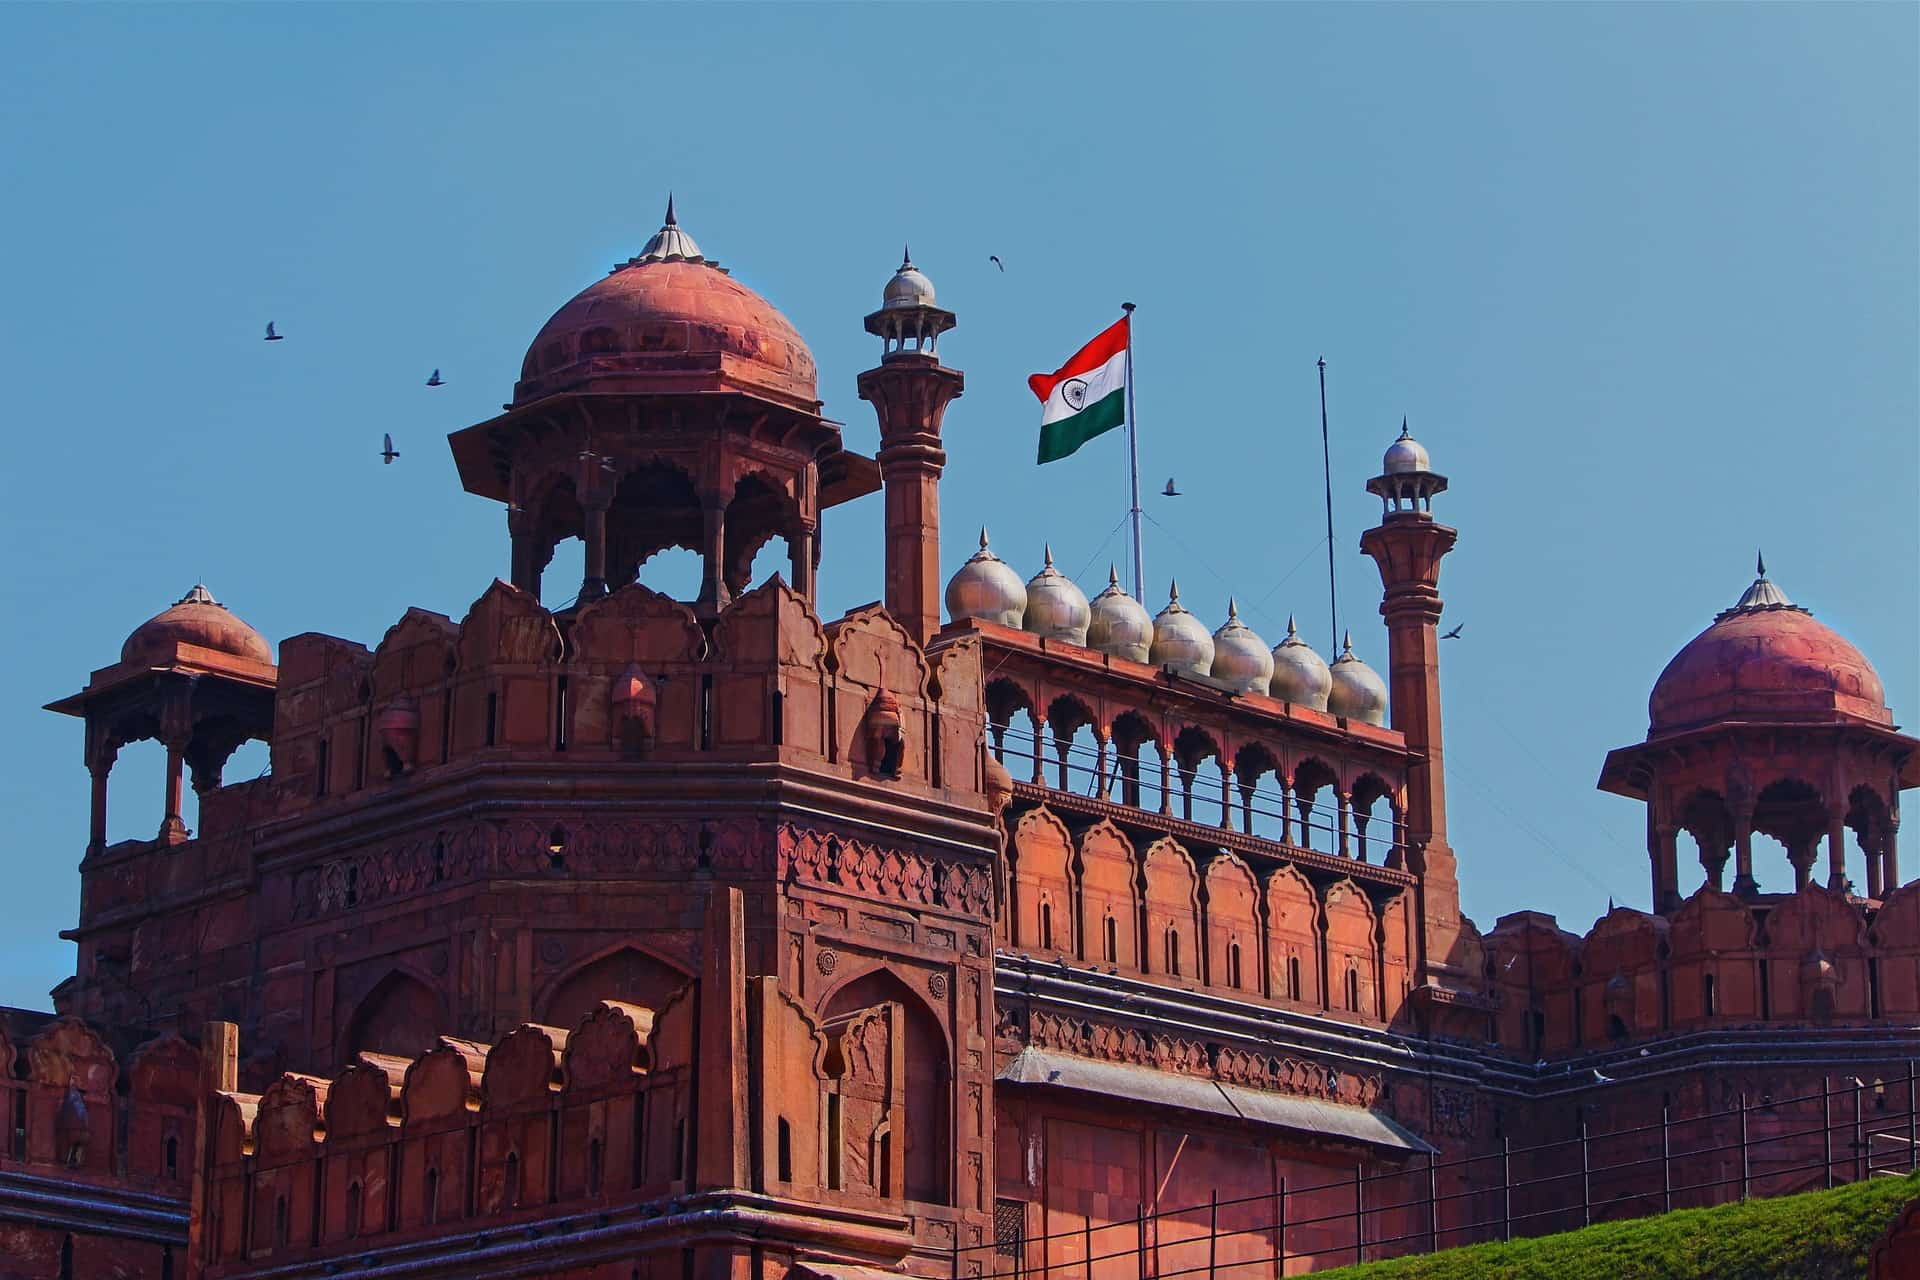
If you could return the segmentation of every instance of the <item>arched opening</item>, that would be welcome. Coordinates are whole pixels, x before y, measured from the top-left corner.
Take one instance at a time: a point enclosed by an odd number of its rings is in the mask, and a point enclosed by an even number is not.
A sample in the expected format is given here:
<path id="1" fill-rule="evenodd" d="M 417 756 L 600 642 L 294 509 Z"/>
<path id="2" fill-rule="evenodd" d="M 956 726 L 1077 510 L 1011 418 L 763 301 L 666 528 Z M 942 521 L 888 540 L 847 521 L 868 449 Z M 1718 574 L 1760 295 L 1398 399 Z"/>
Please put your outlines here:
<path id="1" fill-rule="evenodd" d="M 1104 960 L 1110 964 L 1116 963 L 1118 958 L 1118 924 L 1109 911 L 1104 918 Z"/>
<path id="2" fill-rule="evenodd" d="M 1301 979 L 1301 964 L 1298 955 L 1289 955 L 1287 959 L 1287 998 L 1297 1002 L 1301 997 L 1302 984 Z"/>
<path id="3" fill-rule="evenodd" d="M 503 1191 L 504 1203 L 508 1208 L 519 1205 L 521 1198 L 521 1163 L 517 1152 L 510 1152 L 506 1155 L 503 1182 Z"/>
<path id="4" fill-rule="evenodd" d="M 347 1189 L 344 1208 L 344 1227 L 346 1236 L 350 1239 L 358 1237 L 361 1229 L 362 1199 L 362 1186 L 357 1180 L 350 1183 Z"/>
<path id="5" fill-rule="evenodd" d="M 386 975 L 361 1002 L 351 1018 L 343 1058 L 364 1052 L 379 1052 L 407 1058 L 417 1057 L 432 1048 L 447 1022 L 440 998 L 425 982 L 398 969 Z"/>
<path id="6" fill-rule="evenodd" d="M 1703 882 L 1720 889 L 1725 889 L 1725 870 L 1733 843 L 1733 823 L 1724 798 L 1714 791 L 1698 790 L 1690 795 L 1680 808 L 1680 826 L 1694 841 L 1702 874 L 1699 880 L 1689 876 L 1679 884 L 1678 891 L 1684 899 Z"/>
<path id="7" fill-rule="evenodd" d="M 1048 749 L 1052 757 L 1049 781 L 1057 789 L 1083 795 L 1097 795 L 1101 784 L 1101 757 L 1096 736 L 1092 728 L 1094 717 L 1085 703 L 1074 697 L 1063 695 L 1053 700 L 1046 712 L 1049 735 Z"/>
<path id="8" fill-rule="evenodd" d="M 164 796 L 168 767 L 168 752 L 157 739 L 147 738 L 126 743 L 119 748 L 111 776 L 111 802 L 108 807 L 108 843 L 126 840 L 150 841 L 154 839 L 164 816 Z M 181 817 L 189 831 L 198 831 L 198 801 L 191 788 L 182 785 Z"/>
<path id="9" fill-rule="evenodd" d="M 1775 881 L 1783 864 L 1792 867 L 1792 883 L 1796 889 L 1816 878 L 1815 869 L 1820 860 L 1822 841 L 1828 830 L 1827 810 L 1819 789 L 1800 779 L 1781 779 L 1770 784 L 1759 792 L 1753 812 L 1755 878 Z M 1761 836 L 1768 837 L 1767 845 L 1778 845 L 1778 854 L 1763 860 Z M 1763 875 L 1762 866 L 1771 868 L 1771 874 Z M 1817 877 L 1823 884 L 1827 878 L 1823 873 Z"/>
<path id="10" fill-rule="evenodd" d="M 1239 749 L 1234 761 L 1235 802 L 1239 828 L 1246 833 L 1277 841 L 1284 835 L 1284 792 L 1279 783 L 1279 764 L 1272 751 L 1260 743 L 1250 743 Z"/>
<path id="11" fill-rule="evenodd" d="M 1345 980 L 1346 989 L 1345 996 L 1347 1011 L 1356 1013 L 1360 1012 L 1360 981 L 1359 974 L 1356 968 L 1350 966 L 1346 971 Z"/>
<path id="12" fill-rule="evenodd" d="M 1116 718 L 1111 727 L 1114 785 L 1110 790 L 1111 798 L 1135 808 L 1158 810 L 1161 804 L 1157 746 L 1152 752 L 1146 746 L 1156 740 L 1152 725 L 1137 712 L 1128 711 Z"/>
<path id="13" fill-rule="evenodd" d="M 1294 771 L 1295 842 L 1299 847 L 1335 856 L 1339 851 L 1339 810 L 1333 793 L 1337 785 L 1337 776 L 1332 768 L 1318 759 L 1309 758 L 1299 762 Z"/>
<path id="14" fill-rule="evenodd" d="M 1180 936 L 1177 928 L 1169 926 L 1165 932 L 1163 946 L 1165 971 L 1169 976 L 1177 978 L 1182 976 Z"/>
<path id="15" fill-rule="evenodd" d="M 821 1013 L 824 1021 L 885 1003 L 900 1004 L 904 1023 L 902 1042 L 894 1050 L 904 1055 L 904 1152 L 899 1134 L 887 1133 L 882 1141 L 883 1163 L 902 1158 L 906 1198 L 940 1204 L 950 1203 L 948 1164 L 951 1158 L 951 1076 L 947 1053 L 947 1038 L 937 1017 L 913 989 L 889 971 L 877 970 L 852 981 L 834 994 Z M 887 1186 L 885 1173 L 876 1185 Z"/>
<path id="16" fill-rule="evenodd" d="M 437 1168 L 430 1167 L 426 1170 L 423 1182 L 424 1221 L 429 1225 L 437 1223 L 440 1206 L 440 1174 Z"/>
<path id="17" fill-rule="evenodd" d="M 1032 774 L 1032 743 L 1027 724 L 1017 720 L 1024 713 L 1030 717 L 1033 701 L 1027 691 L 1012 680 L 1001 678 L 988 681 L 985 693 L 990 749 L 1014 778 L 1024 780 Z"/>
<path id="18" fill-rule="evenodd" d="M 1848 875 L 1861 893 L 1877 887 L 1883 900 L 1900 886 L 1889 881 L 1897 880 L 1897 869 L 1890 874 L 1886 854 L 1892 842 L 1893 834 L 1889 809 L 1884 797 L 1863 784 L 1854 788 L 1848 795 L 1848 806 L 1843 818 L 1844 828 L 1853 835 L 1844 852 Z"/>
<path id="19" fill-rule="evenodd" d="M 690 980 L 689 976 L 669 963 L 636 948 L 626 947 L 591 961 L 556 984 L 543 1002 L 540 1021 L 545 1025 L 568 1029 L 576 1028 L 601 1001 L 614 1000 L 658 1011 Z"/>
<path id="20" fill-rule="evenodd" d="M 1040 946 L 1042 950 L 1054 950 L 1053 909 L 1050 899 L 1042 899 L 1039 909 L 1039 924 Z"/>
<path id="21" fill-rule="evenodd" d="M 1232 799 L 1229 794 L 1227 779 L 1220 768 L 1221 750 L 1218 743 L 1203 729 L 1189 725 L 1177 734 L 1174 741 L 1174 756 L 1179 790 L 1178 813 L 1186 820 L 1224 824 L 1231 812 Z"/>
<path id="22" fill-rule="evenodd" d="M 676 467 L 656 460 L 633 469 L 618 480 L 607 516 L 607 568 L 610 589 L 638 580 L 675 600 L 690 601 L 698 599 L 705 576 L 701 552 L 706 536 L 705 514 L 689 474 Z M 660 561 L 660 553 L 675 548 L 686 553 Z M 691 573 L 686 572 L 687 558 L 691 558 Z"/>
<path id="23" fill-rule="evenodd" d="M 756 472 L 740 478 L 724 515 L 725 577 L 729 591 L 736 596 L 776 571 L 793 584 L 793 572 L 787 534 L 798 526 L 799 510 L 781 486 Z M 763 557 L 769 560 L 767 569 L 760 568 Z M 768 548 L 773 546 L 776 559 L 768 556 Z"/>
<path id="24" fill-rule="evenodd" d="M 1717 986 L 1715 974 L 1707 973 L 1703 975 L 1703 995 L 1702 1006 L 1704 1016 L 1711 1017 L 1716 1016 L 1718 1012 L 1717 1003 Z"/>
<path id="25" fill-rule="evenodd" d="M 736 592 L 757 588 L 777 575 L 790 587 L 795 587 L 791 545 L 785 535 L 773 534 L 760 543 L 743 575 L 744 586 Z"/>
<path id="26" fill-rule="evenodd" d="M 638 569 L 636 579 L 651 590 L 678 601 L 689 602 L 698 599 L 703 581 L 703 562 L 698 552 L 677 545 L 663 548 L 654 553 Z"/>
<path id="27" fill-rule="evenodd" d="M 580 536 L 568 536 L 558 540 L 551 549 L 547 564 L 542 574 L 540 596 L 542 606 L 551 612 L 561 610 L 573 604 L 579 595 L 584 578 L 585 564 L 585 548 Z"/>
<path id="28" fill-rule="evenodd" d="M 1235 990 L 1242 988 L 1241 950 L 1239 942 L 1235 940 L 1230 942 L 1227 949 L 1227 984 Z"/>
<path id="29" fill-rule="evenodd" d="M 1386 863 L 1390 853 L 1398 844 L 1397 821 L 1390 802 L 1391 789 L 1384 779 L 1372 773 L 1363 776 L 1355 782 L 1350 799 L 1350 821 L 1352 829 L 1351 851 L 1355 859 L 1362 862 Z"/>

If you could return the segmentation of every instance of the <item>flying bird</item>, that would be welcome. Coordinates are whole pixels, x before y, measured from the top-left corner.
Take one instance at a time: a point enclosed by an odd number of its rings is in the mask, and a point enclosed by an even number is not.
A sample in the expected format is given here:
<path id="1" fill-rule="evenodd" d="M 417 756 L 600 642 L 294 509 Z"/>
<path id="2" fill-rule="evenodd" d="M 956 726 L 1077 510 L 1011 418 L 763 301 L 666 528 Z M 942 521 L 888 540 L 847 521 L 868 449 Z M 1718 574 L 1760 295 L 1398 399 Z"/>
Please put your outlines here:
<path id="1" fill-rule="evenodd" d="M 1181 492 L 1176 487 L 1174 478 L 1169 477 L 1162 492 L 1162 496 L 1171 497 L 1181 496 Z"/>
<path id="2" fill-rule="evenodd" d="M 990 261 L 996 265 L 1003 274 L 1004 272 L 1004 265 L 997 255 L 989 255 Z"/>
<path id="3" fill-rule="evenodd" d="M 1455 626 L 1451 631 L 1443 634 L 1440 638 L 1444 639 L 1459 638 L 1464 624 L 1460 624 Z"/>
<path id="4" fill-rule="evenodd" d="M 1596 1068 L 1591 1070 L 1594 1082 L 1602 1084 L 1614 1083 L 1613 1078 L 1605 1075 Z"/>
<path id="5" fill-rule="evenodd" d="M 264 340 L 269 341 L 278 341 L 283 340 L 284 335 L 277 333 L 273 322 L 268 322 Z"/>
<path id="6" fill-rule="evenodd" d="M 401 455 L 394 449 L 390 432 L 383 435 L 383 448 L 381 455 L 385 464 L 390 465 L 394 459 Z"/>
<path id="7" fill-rule="evenodd" d="M 436 368 L 432 373 L 425 385 L 432 387 L 437 387 L 445 384 L 441 376 L 440 371 Z"/>

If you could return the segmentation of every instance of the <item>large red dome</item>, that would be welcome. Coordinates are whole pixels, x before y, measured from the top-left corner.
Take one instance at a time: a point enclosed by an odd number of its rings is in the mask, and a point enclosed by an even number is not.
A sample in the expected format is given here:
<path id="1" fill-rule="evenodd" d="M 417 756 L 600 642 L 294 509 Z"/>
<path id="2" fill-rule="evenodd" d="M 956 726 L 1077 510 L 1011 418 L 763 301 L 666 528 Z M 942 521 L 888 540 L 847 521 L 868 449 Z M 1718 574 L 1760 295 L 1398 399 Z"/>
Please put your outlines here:
<path id="1" fill-rule="evenodd" d="M 218 602 L 204 586 L 196 585 L 182 600 L 135 629 L 123 644 L 121 662 L 161 666 L 173 660 L 184 646 L 212 651 L 271 666 L 273 662 L 272 648 L 261 634 Z"/>
<path id="2" fill-rule="evenodd" d="M 1843 637 L 1788 601 L 1763 575 L 1739 602 L 1681 650 L 1662 672 L 1650 696 L 1649 711 L 1652 731 L 1675 730 L 1717 720 L 1810 720 L 1846 716 L 1891 726 L 1881 680 L 1868 660 Z"/>
<path id="3" fill-rule="evenodd" d="M 513 398 L 516 405 L 568 390 L 660 391 L 712 389 L 712 374 L 731 387 L 764 394 L 812 412 L 817 406 L 816 370 L 811 353 L 791 323 L 770 303 L 700 255 L 697 246 L 675 222 L 670 218 L 640 255 L 575 296 L 547 322 L 529 348 Z"/>

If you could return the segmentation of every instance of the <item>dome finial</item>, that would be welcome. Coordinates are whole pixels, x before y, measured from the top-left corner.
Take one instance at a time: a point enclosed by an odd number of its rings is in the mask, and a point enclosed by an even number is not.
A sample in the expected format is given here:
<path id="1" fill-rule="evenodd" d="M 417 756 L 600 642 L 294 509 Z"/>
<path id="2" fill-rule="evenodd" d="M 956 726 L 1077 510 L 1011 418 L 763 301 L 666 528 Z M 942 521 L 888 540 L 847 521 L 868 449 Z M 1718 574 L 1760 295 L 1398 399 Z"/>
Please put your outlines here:
<path id="1" fill-rule="evenodd" d="M 1343 643 L 1342 656 L 1352 656 L 1351 633 L 1348 629 L 1343 636 Z"/>
<path id="2" fill-rule="evenodd" d="M 909 247 L 903 243 L 903 261 L 900 270 L 905 270 L 912 269 L 913 265 Z"/>
<path id="3" fill-rule="evenodd" d="M 1050 541 L 1044 545 L 1044 568 L 1054 568 L 1054 562 L 1051 550 Z"/>
<path id="4" fill-rule="evenodd" d="M 1403 414 L 1402 428 L 1399 439 L 1411 439 L 1410 434 L 1407 417 Z"/>
<path id="5" fill-rule="evenodd" d="M 979 540 L 979 550 L 986 550 L 989 545 L 988 532 L 987 527 L 983 524 L 980 529 Z"/>
<path id="6" fill-rule="evenodd" d="M 1115 589 L 1119 589 L 1119 581 L 1117 575 L 1117 569 L 1111 561 L 1110 564 L 1110 572 L 1109 587 Z"/>
<path id="7" fill-rule="evenodd" d="M 1762 579 L 1767 577 L 1763 551 L 1756 550 L 1756 568 L 1757 576 Z"/>
<path id="8" fill-rule="evenodd" d="M 1297 630 L 1294 616 L 1290 613 L 1288 618 L 1286 638 L 1290 640 L 1297 637 Z"/>
<path id="9" fill-rule="evenodd" d="M 678 226 L 675 214 L 673 194 L 670 190 L 663 226 L 669 227 Z"/>
<path id="10" fill-rule="evenodd" d="M 1179 602 L 1177 579 L 1170 579 L 1169 605 L 1177 605 Z"/>
<path id="11" fill-rule="evenodd" d="M 1228 619 L 1229 623 L 1238 622 L 1236 598 L 1230 595 Z"/>

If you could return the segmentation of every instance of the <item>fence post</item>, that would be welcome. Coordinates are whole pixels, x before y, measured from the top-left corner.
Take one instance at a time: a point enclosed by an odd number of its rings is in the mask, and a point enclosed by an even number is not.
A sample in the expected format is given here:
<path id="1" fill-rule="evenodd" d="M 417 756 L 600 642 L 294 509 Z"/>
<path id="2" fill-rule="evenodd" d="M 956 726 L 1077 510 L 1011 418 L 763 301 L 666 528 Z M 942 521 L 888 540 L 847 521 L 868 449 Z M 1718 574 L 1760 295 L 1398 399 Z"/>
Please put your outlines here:
<path id="1" fill-rule="evenodd" d="M 1741 1165 L 1740 1199 L 1743 1203 L 1750 1198 L 1750 1178 L 1751 1176 L 1747 1093 L 1743 1090 L 1738 1094 L 1739 1117 L 1739 1142 Z"/>
<path id="2" fill-rule="evenodd" d="M 1823 1075 L 1822 1084 L 1823 1147 L 1824 1167 L 1824 1187 L 1830 1191 L 1834 1185 L 1832 1166 L 1832 1131 L 1831 1098 L 1831 1077 Z"/>
<path id="3" fill-rule="evenodd" d="M 1591 1225 L 1590 1162 L 1590 1154 L 1587 1109 L 1582 1105 L 1579 1115 L 1579 1134 L 1581 1161 L 1581 1174 L 1583 1227 Z"/>
<path id="4" fill-rule="evenodd" d="M 1437 1193 L 1437 1181 L 1434 1153 L 1429 1153 L 1427 1171 L 1429 1215 L 1429 1253 L 1437 1252 L 1438 1216 L 1440 1202 Z"/>
<path id="5" fill-rule="evenodd" d="M 1503 1134 L 1501 1155 L 1502 1167 L 1502 1196 L 1503 1202 L 1502 1225 L 1502 1241 L 1512 1241 L 1511 1168 L 1511 1139 Z"/>
<path id="6" fill-rule="evenodd" d="M 1858 1182 L 1864 1180 L 1866 1176 L 1864 1161 L 1866 1144 L 1864 1138 L 1862 1108 L 1862 1095 L 1865 1083 L 1856 1075 L 1853 1079 L 1853 1130 L 1854 1170 L 1853 1181 Z"/>
<path id="7" fill-rule="evenodd" d="M 1218 1226 L 1218 1200 L 1217 1187 L 1210 1191 L 1209 1222 L 1209 1247 L 1207 1272 L 1209 1280 L 1213 1280 L 1216 1275 Z"/>
<path id="8" fill-rule="evenodd" d="M 1920 1164 L 1920 1149 L 1916 1149 L 1916 1067 L 1914 1061 L 1910 1059 L 1908 1063 L 1908 1085 L 1909 1105 L 1907 1111 L 1907 1147 L 1909 1154 L 1909 1171 L 1914 1171 Z"/>
<path id="9" fill-rule="evenodd" d="M 1280 1264 L 1280 1274 L 1284 1276 L 1287 1257 L 1286 1238 L 1286 1199 L 1285 1179 L 1282 1175 L 1278 1180 L 1274 1196 L 1275 1212 L 1274 1218 L 1277 1236 L 1276 1250 Z"/>
<path id="10" fill-rule="evenodd" d="M 1670 1103 L 1663 1098 L 1661 1113 L 1662 1174 L 1663 1178 L 1663 1213 L 1672 1212 L 1672 1189 L 1670 1135 Z"/>
<path id="11" fill-rule="evenodd" d="M 1356 1263 L 1365 1263 L 1363 1175 L 1363 1166 L 1357 1162 L 1355 1168 L 1355 1215 L 1356 1241 L 1355 1245 Z"/>

